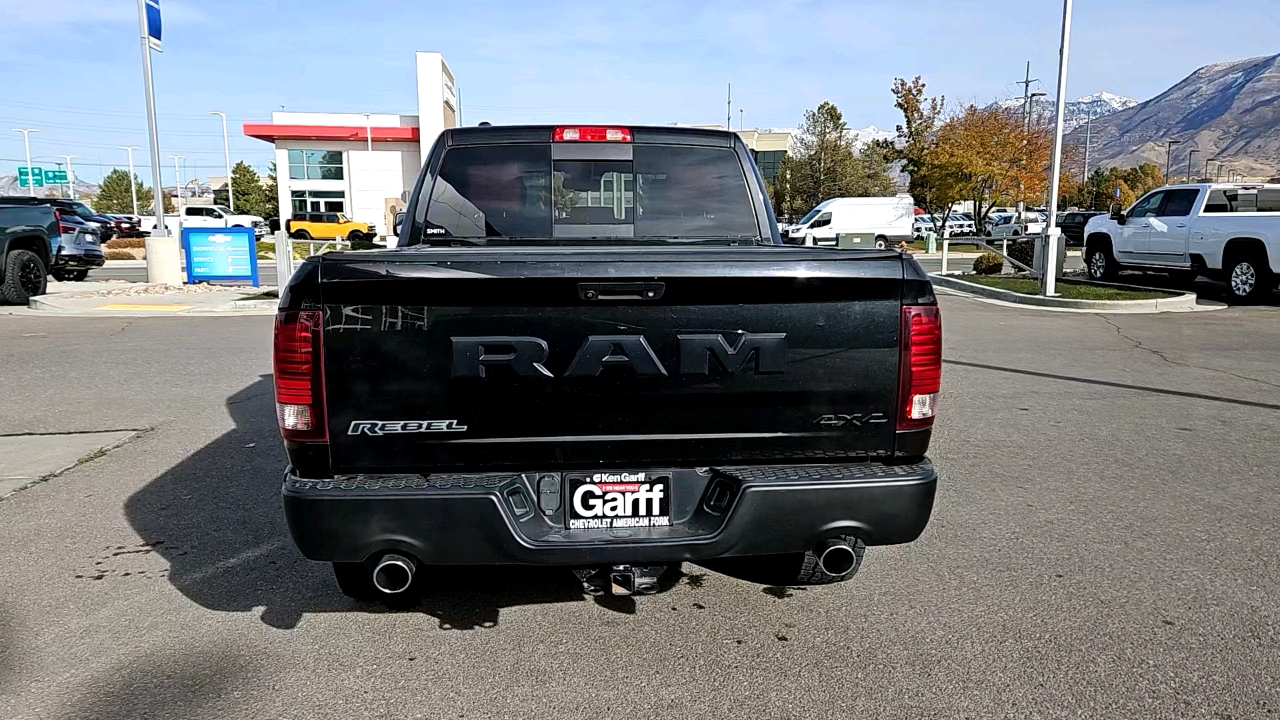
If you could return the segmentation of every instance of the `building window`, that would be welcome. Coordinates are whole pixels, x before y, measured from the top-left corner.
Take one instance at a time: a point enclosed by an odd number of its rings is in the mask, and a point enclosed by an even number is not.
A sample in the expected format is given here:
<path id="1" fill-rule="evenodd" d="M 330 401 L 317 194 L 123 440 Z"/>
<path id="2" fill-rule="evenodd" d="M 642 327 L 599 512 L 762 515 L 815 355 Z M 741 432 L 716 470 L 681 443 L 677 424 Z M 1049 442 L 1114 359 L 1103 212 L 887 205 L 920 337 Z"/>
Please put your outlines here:
<path id="1" fill-rule="evenodd" d="M 753 151 L 753 155 L 762 177 L 765 181 L 772 181 L 777 174 L 779 165 L 782 159 L 787 153 L 783 150 L 776 150 L 774 151 Z"/>
<path id="2" fill-rule="evenodd" d="M 316 212 L 345 213 L 345 193 L 340 191 L 291 191 L 291 212 L 296 213 Z"/>
<path id="3" fill-rule="evenodd" d="M 324 180 L 344 180 L 342 151 L 306 150 L 288 150 L 289 164 L 289 179 Z"/>

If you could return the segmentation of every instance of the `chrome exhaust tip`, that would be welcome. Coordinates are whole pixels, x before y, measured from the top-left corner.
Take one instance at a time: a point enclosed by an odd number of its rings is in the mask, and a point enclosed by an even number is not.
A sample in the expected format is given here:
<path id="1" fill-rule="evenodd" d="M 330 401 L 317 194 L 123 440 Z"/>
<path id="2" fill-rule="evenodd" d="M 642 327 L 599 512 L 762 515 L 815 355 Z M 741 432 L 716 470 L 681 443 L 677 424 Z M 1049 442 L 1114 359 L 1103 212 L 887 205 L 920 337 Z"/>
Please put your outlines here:
<path id="1" fill-rule="evenodd" d="M 372 572 L 372 583 L 381 592 L 387 594 L 398 594 L 408 589 L 412 583 L 416 565 L 412 559 L 393 553 L 382 556 Z"/>
<path id="2" fill-rule="evenodd" d="M 848 574 L 856 567 L 857 557 L 853 548 L 841 539 L 830 539 L 818 545 L 814 550 L 819 566 L 824 573 L 836 577 L 840 577 Z"/>

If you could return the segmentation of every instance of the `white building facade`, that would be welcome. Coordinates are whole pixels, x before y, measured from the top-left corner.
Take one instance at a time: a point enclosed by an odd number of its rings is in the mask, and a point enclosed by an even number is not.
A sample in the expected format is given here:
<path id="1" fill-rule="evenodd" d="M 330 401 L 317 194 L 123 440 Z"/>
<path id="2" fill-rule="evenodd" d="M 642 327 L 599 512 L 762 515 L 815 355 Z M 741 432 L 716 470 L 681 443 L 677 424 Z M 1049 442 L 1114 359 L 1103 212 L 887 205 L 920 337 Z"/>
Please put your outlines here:
<path id="1" fill-rule="evenodd" d="M 245 123 L 244 135 L 274 143 L 282 226 L 284 220 L 298 213 L 342 213 L 350 219 L 375 225 L 380 235 L 389 235 L 394 211 L 404 208 L 407 191 L 413 187 L 423 162 L 440 131 L 457 125 L 456 79 L 439 53 L 419 51 L 416 55 L 418 102 L 418 115 L 347 113 L 274 112 L 271 123 Z"/>

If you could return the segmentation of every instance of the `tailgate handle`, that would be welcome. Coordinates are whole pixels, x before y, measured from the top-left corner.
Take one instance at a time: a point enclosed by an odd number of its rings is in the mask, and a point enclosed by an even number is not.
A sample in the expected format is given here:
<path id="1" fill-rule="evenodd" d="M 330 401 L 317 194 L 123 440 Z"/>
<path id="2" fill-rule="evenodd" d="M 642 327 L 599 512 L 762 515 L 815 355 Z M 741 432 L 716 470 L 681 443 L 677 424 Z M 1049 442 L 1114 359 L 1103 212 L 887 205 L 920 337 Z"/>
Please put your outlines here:
<path id="1" fill-rule="evenodd" d="M 626 300 L 647 301 L 658 300 L 664 295 L 665 283 L 650 282 L 646 283 L 632 282 L 619 282 L 617 283 L 578 283 L 579 298 L 589 301 L 611 301 Z"/>

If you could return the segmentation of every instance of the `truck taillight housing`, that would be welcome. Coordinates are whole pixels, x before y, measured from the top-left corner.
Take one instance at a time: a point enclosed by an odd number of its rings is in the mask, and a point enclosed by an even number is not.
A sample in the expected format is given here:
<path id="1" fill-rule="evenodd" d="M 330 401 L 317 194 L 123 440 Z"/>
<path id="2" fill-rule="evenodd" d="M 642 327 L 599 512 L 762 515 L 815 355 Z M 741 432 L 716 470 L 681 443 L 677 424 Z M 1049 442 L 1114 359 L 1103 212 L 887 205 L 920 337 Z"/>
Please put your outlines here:
<path id="1" fill-rule="evenodd" d="M 914 305 L 902 307 L 902 334 L 901 349 L 898 430 L 917 430 L 931 427 L 934 421 L 940 389 L 942 358 L 942 329 L 939 308 L 935 305 Z"/>
<path id="2" fill-rule="evenodd" d="M 277 416 L 282 435 L 285 439 L 303 441 L 327 441 L 327 431 L 323 393 L 323 343 L 321 311 L 286 311 L 278 313 L 274 329 L 273 362 Z"/>

